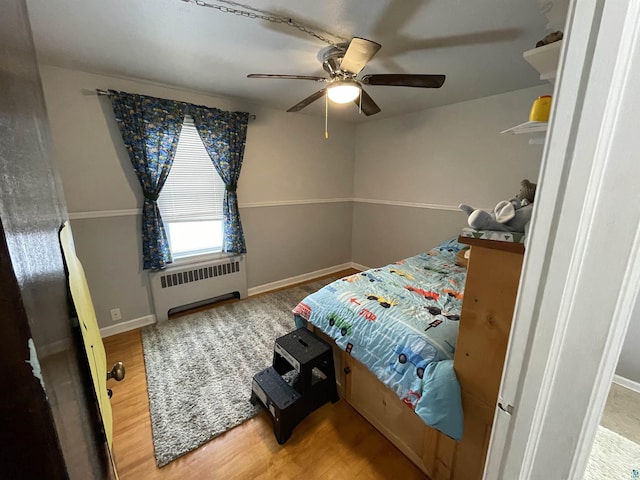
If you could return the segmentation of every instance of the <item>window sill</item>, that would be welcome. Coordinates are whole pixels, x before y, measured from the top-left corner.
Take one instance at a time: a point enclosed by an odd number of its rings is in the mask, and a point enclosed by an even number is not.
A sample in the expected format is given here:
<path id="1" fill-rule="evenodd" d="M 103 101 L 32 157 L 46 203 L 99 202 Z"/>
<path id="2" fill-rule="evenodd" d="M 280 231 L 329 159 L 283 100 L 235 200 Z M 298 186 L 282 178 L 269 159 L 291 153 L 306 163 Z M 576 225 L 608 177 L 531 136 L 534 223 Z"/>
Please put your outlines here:
<path id="1" fill-rule="evenodd" d="M 167 266 L 168 269 L 175 267 L 182 267 L 186 266 L 214 261 L 227 258 L 232 258 L 237 256 L 237 255 L 220 252 L 215 252 L 213 253 L 201 254 L 182 257 L 175 259 L 172 263 Z"/>

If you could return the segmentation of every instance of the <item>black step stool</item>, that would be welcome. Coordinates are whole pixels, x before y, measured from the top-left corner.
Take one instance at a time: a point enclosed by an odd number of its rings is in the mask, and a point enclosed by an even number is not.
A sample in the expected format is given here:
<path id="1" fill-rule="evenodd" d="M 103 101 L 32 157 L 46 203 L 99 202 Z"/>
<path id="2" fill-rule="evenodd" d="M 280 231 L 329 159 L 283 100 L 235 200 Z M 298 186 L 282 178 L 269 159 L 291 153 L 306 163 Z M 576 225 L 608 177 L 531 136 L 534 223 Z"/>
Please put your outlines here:
<path id="1" fill-rule="evenodd" d="M 270 414 L 274 428 L 274 433 L 279 444 L 285 443 L 290 436 L 294 427 L 310 413 L 329 401 L 335 402 L 339 400 L 337 392 L 332 349 L 330 345 L 305 328 L 301 328 L 275 340 L 273 365 L 258 373 L 253 378 L 251 401 L 253 405 L 259 400 Z"/>

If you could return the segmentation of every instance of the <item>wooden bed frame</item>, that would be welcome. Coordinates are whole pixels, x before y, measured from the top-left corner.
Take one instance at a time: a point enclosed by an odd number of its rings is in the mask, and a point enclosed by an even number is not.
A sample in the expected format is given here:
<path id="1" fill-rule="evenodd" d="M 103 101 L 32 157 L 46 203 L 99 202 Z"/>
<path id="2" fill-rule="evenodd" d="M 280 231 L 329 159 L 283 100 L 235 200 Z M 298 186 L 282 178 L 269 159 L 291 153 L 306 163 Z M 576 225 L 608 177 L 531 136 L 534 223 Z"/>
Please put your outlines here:
<path id="1" fill-rule="evenodd" d="M 461 387 L 464 416 L 464 432 L 462 440 L 458 442 L 428 426 L 362 364 L 340 349 L 332 340 L 310 324 L 311 328 L 334 347 L 337 383 L 340 395 L 433 480 L 481 480 L 491 431 L 519 281 L 524 251 L 523 244 L 460 237 L 458 242 L 470 245 L 472 250 L 469 262 L 454 362 L 454 367 Z"/>

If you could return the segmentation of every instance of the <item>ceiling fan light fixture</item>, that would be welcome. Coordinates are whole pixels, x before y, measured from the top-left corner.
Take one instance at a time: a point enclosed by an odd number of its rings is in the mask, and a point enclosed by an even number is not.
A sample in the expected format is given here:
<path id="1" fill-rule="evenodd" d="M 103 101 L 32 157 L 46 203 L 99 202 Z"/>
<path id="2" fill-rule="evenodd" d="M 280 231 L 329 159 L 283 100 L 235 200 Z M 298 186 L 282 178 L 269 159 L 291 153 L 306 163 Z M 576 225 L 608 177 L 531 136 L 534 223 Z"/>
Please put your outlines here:
<path id="1" fill-rule="evenodd" d="M 342 104 L 350 102 L 356 99 L 360 94 L 360 87 L 357 82 L 350 80 L 340 80 L 332 83 L 327 89 L 327 94 L 330 100 L 335 103 Z"/>

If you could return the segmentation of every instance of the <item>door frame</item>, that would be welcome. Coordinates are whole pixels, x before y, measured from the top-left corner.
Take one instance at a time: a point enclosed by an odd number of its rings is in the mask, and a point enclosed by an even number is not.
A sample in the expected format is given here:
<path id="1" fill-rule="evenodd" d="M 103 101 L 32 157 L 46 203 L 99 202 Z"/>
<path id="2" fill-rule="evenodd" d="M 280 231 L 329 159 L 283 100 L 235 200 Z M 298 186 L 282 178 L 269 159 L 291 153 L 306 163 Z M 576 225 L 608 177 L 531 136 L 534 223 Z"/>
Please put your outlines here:
<path id="1" fill-rule="evenodd" d="M 637 152 L 637 127 L 640 123 L 640 93 L 632 88 L 640 82 L 640 0 L 580 0 L 571 2 L 554 95 L 554 104 L 541 170 L 536 204 L 501 387 L 500 400 L 514 407 L 512 415 L 498 412 L 490 444 L 484 479 L 578 479 L 582 478 L 640 288 L 640 190 L 635 179 L 640 178 L 640 156 Z"/>

